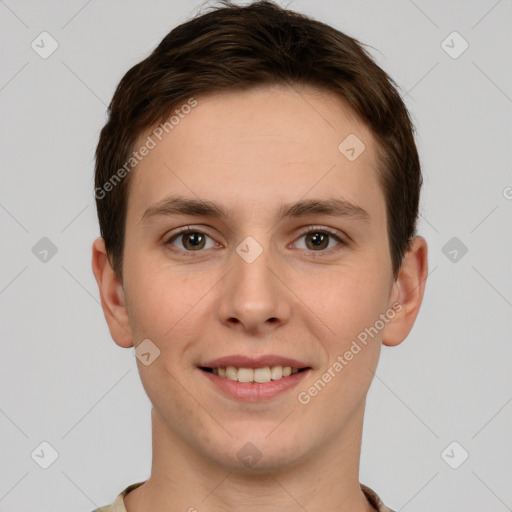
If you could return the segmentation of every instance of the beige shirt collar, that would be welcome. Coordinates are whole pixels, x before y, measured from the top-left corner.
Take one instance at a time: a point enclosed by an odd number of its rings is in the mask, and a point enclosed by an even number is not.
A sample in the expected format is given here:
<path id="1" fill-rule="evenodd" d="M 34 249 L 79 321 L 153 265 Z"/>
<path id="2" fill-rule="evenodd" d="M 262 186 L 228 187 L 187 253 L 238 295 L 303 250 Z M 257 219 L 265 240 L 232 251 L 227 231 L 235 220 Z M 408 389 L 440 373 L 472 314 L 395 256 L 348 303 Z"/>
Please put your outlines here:
<path id="1" fill-rule="evenodd" d="M 94 510 L 93 512 L 127 512 L 124 503 L 124 497 L 131 491 L 146 482 L 142 481 L 130 485 L 119 494 L 111 505 Z M 380 512 L 393 512 L 393 510 L 384 505 L 384 504 L 378 495 L 370 488 L 360 483 L 361 488 L 371 505 L 375 507 Z"/>

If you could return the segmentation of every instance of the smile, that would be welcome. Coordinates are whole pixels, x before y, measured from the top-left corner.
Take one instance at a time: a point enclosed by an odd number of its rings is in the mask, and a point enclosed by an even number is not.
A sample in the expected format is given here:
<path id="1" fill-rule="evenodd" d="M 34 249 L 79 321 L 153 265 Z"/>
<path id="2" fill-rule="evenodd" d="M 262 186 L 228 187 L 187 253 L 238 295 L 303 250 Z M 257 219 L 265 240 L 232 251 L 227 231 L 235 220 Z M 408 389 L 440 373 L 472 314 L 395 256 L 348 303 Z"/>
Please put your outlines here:
<path id="1" fill-rule="evenodd" d="M 229 398 L 247 402 L 260 402 L 269 400 L 297 386 L 313 369 L 309 368 L 299 368 L 287 366 L 283 367 L 279 366 L 252 368 L 229 366 L 225 368 L 221 367 L 216 368 L 202 367 L 197 368 L 208 380 L 214 390 Z"/>
<path id="2" fill-rule="evenodd" d="M 267 382 L 280 380 L 285 377 L 301 372 L 308 368 L 298 368 L 287 366 L 278 366 L 266 366 L 259 368 L 249 368 L 241 367 L 239 368 L 232 366 L 213 368 L 201 367 L 202 370 L 212 373 L 220 377 L 234 381 L 246 383 L 267 383 Z"/>

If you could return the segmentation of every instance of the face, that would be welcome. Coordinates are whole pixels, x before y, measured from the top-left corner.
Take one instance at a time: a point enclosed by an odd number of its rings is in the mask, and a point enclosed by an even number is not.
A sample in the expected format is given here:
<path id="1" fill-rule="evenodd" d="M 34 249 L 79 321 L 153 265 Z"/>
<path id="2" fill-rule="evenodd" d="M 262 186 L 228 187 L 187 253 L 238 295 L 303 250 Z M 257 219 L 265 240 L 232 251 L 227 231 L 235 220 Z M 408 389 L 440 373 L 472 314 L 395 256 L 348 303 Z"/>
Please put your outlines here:
<path id="1" fill-rule="evenodd" d="M 125 308 L 127 338 L 120 334 L 113 336 L 121 346 L 139 345 L 146 339 L 147 366 L 137 359 L 142 383 L 153 405 L 153 417 L 167 437 L 227 469 L 243 468 L 245 452 L 254 452 L 260 469 L 292 466 L 354 436 L 362 417 L 365 398 L 377 364 L 382 341 L 400 314 L 390 308 L 399 296 L 397 283 L 393 281 L 387 229 L 385 199 L 377 178 L 376 144 L 370 132 L 336 95 L 311 88 L 260 87 L 249 91 L 196 97 L 197 105 L 160 141 L 153 135 L 156 145 L 133 171 L 128 202 L 122 284 L 118 288 L 121 308 Z M 268 366 L 276 379 L 268 383 L 237 383 L 201 368 L 229 366 L 255 368 Z M 268 379 L 267 369 L 252 373 L 228 371 L 238 379 Z M 182 209 L 187 201 L 204 201 L 218 209 Z M 289 365 L 302 370 L 280 380 L 278 367 Z M 140 135 L 138 147 L 152 134 L 155 127 Z M 339 207 L 319 209 L 321 202 Z M 318 207 L 307 209 L 309 200 Z M 165 202 L 180 197 L 181 202 Z"/>

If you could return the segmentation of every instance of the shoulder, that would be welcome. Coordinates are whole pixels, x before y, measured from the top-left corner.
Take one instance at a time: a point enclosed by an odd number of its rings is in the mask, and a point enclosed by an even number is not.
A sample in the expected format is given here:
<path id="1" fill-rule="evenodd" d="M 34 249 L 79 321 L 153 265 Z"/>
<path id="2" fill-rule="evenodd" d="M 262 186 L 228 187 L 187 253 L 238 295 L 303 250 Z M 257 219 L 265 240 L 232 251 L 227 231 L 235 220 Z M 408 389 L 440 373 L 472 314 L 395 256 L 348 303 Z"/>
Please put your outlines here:
<path id="1" fill-rule="evenodd" d="M 126 509 L 124 505 L 124 498 L 130 491 L 146 482 L 144 481 L 142 482 L 138 482 L 130 485 L 118 494 L 113 503 L 103 506 L 92 511 L 93 512 L 126 512 Z"/>
<path id="2" fill-rule="evenodd" d="M 361 489 L 372 506 L 379 512 L 395 512 L 385 505 L 375 491 L 368 487 L 363 484 L 360 484 Z"/>

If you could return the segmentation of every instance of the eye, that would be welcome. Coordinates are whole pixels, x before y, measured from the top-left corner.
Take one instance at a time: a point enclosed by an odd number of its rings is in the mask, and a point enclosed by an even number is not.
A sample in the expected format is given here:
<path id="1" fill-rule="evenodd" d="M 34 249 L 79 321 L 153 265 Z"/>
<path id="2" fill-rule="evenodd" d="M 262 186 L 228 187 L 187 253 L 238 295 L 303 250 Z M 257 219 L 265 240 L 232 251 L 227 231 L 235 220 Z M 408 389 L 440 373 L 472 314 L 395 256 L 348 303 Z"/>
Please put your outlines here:
<path id="1" fill-rule="evenodd" d="M 174 251 L 184 253 L 198 252 L 204 249 L 219 247 L 218 243 L 204 231 L 187 226 L 187 227 L 171 235 L 163 244 L 175 247 Z M 332 249 L 333 247 L 331 243 L 334 239 L 338 246 L 344 246 L 346 243 L 337 232 L 324 227 L 314 226 L 310 226 L 298 239 L 305 238 L 306 242 L 298 249 L 305 249 L 309 252 L 327 252 L 327 249 Z M 176 240 L 180 242 L 181 247 L 175 245 Z M 210 239 L 210 245 L 208 245 L 208 239 Z"/>
<path id="2" fill-rule="evenodd" d="M 211 248 L 216 246 L 216 242 L 206 233 L 197 229 L 187 227 L 174 234 L 164 242 L 167 245 L 173 245 L 172 241 L 177 240 L 181 241 L 181 247 L 178 247 L 179 250 L 189 252 L 199 251 L 203 249 Z M 214 242 L 207 247 L 207 238 Z"/>
<path id="3" fill-rule="evenodd" d="M 334 239 L 338 244 L 336 245 L 345 245 L 344 240 L 335 232 L 326 228 L 315 226 L 311 226 L 302 234 L 300 238 L 305 238 L 306 241 L 303 247 L 298 247 L 301 249 L 308 249 L 314 252 L 327 252 L 324 250 L 332 248 L 329 242 Z"/>

